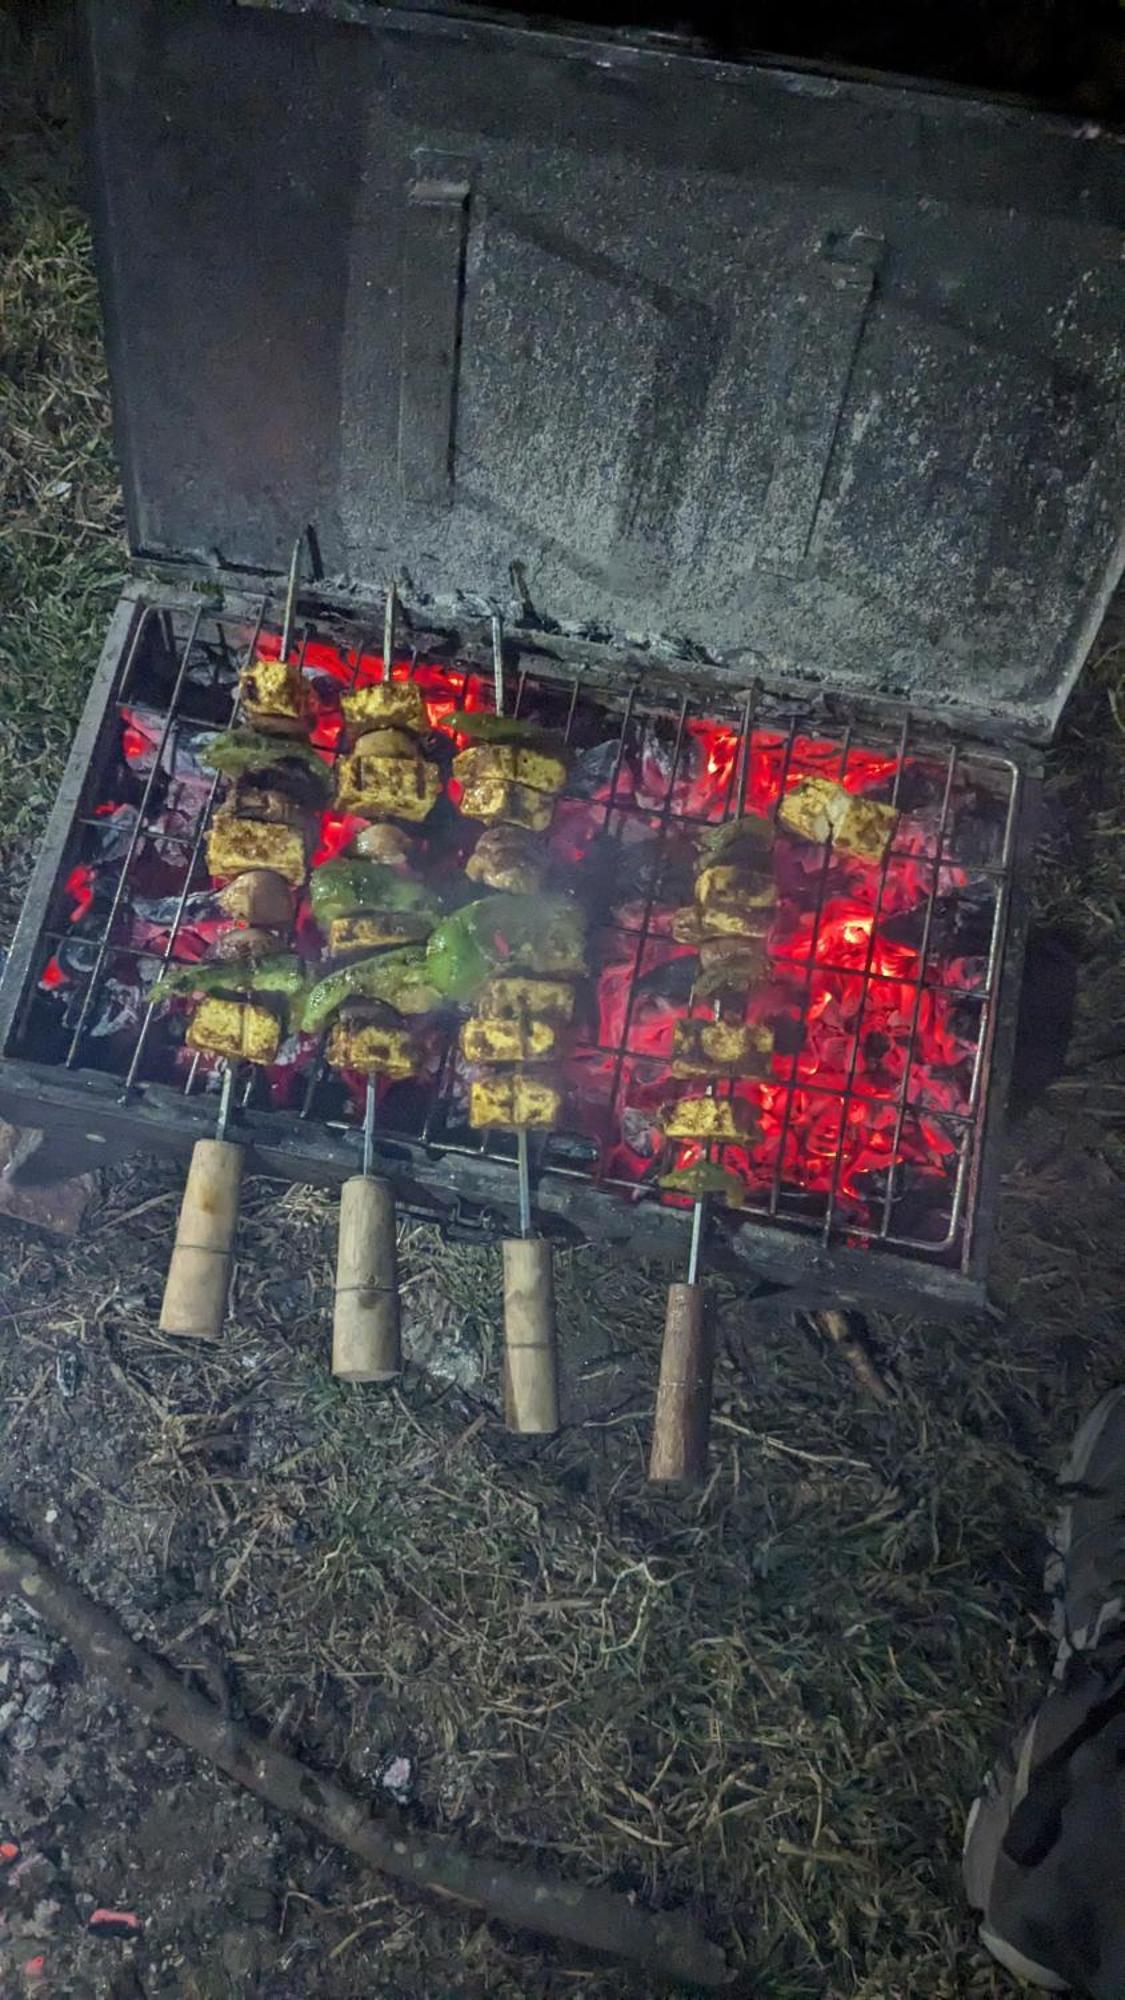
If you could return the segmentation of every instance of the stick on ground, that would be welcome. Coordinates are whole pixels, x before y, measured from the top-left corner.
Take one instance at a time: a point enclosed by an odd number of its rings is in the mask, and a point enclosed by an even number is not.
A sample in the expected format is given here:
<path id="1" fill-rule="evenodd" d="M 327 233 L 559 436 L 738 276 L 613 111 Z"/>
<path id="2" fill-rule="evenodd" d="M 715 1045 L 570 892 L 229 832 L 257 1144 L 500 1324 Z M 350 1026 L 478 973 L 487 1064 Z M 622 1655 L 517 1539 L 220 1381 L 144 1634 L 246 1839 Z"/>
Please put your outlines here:
<path id="1" fill-rule="evenodd" d="M 726 1985 L 731 1977 L 722 1952 L 683 1917 L 646 1912 L 625 1897 L 471 1856 L 450 1842 L 404 1834 L 379 1822 L 366 1803 L 275 1747 L 263 1735 L 227 1719 L 216 1706 L 132 1640 L 114 1618 L 0 1528 L 0 1593 L 14 1592 L 73 1649 L 88 1669 L 106 1680 L 116 1696 L 127 1699 L 150 1720 L 277 1810 L 298 1817 L 321 1837 L 344 1848 L 379 1871 L 415 1888 L 472 1906 L 513 1929 L 533 1931 L 593 1950 L 637 1961 L 669 1978 L 712 1989 Z"/>

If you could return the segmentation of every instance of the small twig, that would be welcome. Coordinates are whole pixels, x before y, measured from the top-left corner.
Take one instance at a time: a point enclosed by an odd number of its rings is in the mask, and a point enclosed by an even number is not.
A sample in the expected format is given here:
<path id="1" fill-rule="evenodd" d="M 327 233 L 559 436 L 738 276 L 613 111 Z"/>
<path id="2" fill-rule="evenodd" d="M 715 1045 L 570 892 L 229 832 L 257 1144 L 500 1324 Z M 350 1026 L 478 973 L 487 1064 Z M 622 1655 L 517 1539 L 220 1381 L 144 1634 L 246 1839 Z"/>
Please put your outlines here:
<path id="1" fill-rule="evenodd" d="M 234 1720 L 130 1638 L 116 1619 L 0 1528 L 0 1592 L 16 1593 L 119 1697 L 128 1699 L 145 1717 L 279 1811 L 301 1819 L 318 1835 L 408 1886 L 481 1911 L 509 1927 L 556 1937 L 581 1947 L 640 1962 L 666 1978 L 713 1989 L 727 1985 L 732 1977 L 721 1949 L 707 1940 L 687 1917 L 646 1911 L 625 1896 L 471 1855 L 450 1841 L 399 1831 L 373 1814 L 368 1804 L 272 1745 L 262 1733 Z"/>
<path id="2" fill-rule="evenodd" d="M 864 1343 L 853 1334 L 846 1313 L 833 1309 L 814 1314 L 816 1324 L 824 1336 L 839 1352 L 851 1370 L 860 1388 L 882 1406 L 891 1406 L 895 1400 L 888 1383 L 879 1370 Z"/>

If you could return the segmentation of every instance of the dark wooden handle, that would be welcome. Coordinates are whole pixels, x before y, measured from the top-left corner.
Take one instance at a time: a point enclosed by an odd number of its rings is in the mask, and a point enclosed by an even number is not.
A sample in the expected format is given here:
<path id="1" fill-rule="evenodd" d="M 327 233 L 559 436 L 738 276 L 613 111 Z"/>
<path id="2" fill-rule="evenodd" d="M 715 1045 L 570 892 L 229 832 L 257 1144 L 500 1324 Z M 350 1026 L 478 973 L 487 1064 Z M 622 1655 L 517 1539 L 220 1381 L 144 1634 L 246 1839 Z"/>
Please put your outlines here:
<path id="1" fill-rule="evenodd" d="M 523 1435 L 552 1434 L 558 1430 L 557 1354 L 552 1259 L 549 1243 L 541 1239 L 509 1239 L 503 1243 L 505 1359 L 504 1376 L 505 1412 L 508 1429 Z"/>
<path id="2" fill-rule="evenodd" d="M 332 1372 L 337 1378 L 359 1382 L 375 1382 L 393 1379 L 401 1370 L 400 1312 L 397 1277 L 395 1202 L 390 1186 L 371 1177 L 355 1176 L 344 1183 L 341 1192 L 333 1329 Z"/>
<path id="3" fill-rule="evenodd" d="M 225 1141 L 200 1139 L 194 1147 L 178 1221 L 176 1238 L 167 1276 L 159 1324 L 164 1333 L 215 1341 L 220 1337 L 228 1300 L 243 1162 L 243 1148 Z"/>
<path id="4" fill-rule="evenodd" d="M 669 1287 L 664 1337 L 649 1467 L 649 1481 L 697 1484 L 703 1479 L 706 1469 L 710 1421 L 714 1351 L 713 1335 L 705 1308 L 704 1286 L 677 1282 Z"/>

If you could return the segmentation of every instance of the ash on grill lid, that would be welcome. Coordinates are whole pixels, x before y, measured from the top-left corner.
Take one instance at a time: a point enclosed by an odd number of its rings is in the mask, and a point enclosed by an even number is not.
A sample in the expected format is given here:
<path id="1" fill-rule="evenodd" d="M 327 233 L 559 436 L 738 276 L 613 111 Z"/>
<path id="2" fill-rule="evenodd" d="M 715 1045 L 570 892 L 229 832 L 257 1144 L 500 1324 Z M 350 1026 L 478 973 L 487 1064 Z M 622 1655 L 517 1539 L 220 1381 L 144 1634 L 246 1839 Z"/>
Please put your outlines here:
<path id="1" fill-rule="evenodd" d="M 1053 726 L 1121 565 L 1125 158 L 1120 142 L 1091 127 L 911 87 L 712 61 L 686 51 L 344 0 L 241 6 L 229 0 L 89 0 L 98 238 L 130 528 L 136 551 L 278 571 L 300 524 L 314 522 L 328 575 L 378 592 L 394 570 L 416 598 L 486 603 L 578 631 L 704 657 L 744 681 L 755 671 L 897 696 L 1041 735 Z"/>

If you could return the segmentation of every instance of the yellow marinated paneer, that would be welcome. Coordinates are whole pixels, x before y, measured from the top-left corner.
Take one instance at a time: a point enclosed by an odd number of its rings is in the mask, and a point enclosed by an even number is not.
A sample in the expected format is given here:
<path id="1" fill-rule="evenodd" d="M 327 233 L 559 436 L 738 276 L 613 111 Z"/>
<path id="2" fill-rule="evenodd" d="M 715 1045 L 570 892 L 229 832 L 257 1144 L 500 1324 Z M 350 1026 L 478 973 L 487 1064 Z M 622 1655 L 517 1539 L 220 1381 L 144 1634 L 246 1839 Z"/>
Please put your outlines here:
<path id="1" fill-rule="evenodd" d="M 480 1014 L 503 1022 L 529 1017 L 565 1024 L 574 1019 L 575 995 L 573 987 L 560 981 L 513 975 L 503 975 L 495 978 L 482 989 L 479 1004 Z"/>
<path id="2" fill-rule="evenodd" d="M 674 912 L 671 925 L 672 936 L 679 942 L 702 948 L 707 941 L 720 937 L 730 937 L 748 940 L 765 939 L 773 918 L 773 908 L 751 909 L 741 905 L 713 903 L 702 909 L 694 905 L 682 907 Z"/>
<path id="3" fill-rule="evenodd" d="M 385 948 L 415 943 L 425 938 L 432 928 L 432 921 L 412 913 L 400 913 L 383 910 L 333 919 L 329 922 L 327 940 L 328 955 L 335 961 L 340 962 L 352 957 L 360 957 Z"/>
<path id="4" fill-rule="evenodd" d="M 341 697 L 342 712 L 353 738 L 368 730 L 390 727 L 425 734 L 430 724 L 421 690 L 411 680 L 392 680 L 351 689 Z"/>
<path id="5" fill-rule="evenodd" d="M 337 801 L 341 808 L 372 817 L 381 816 L 418 822 L 426 818 L 441 794 L 441 776 L 436 765 L 421 758 L 374 758 L 354 754 L 341 757 L 337 775 Z"/>
<path id="6" fill-rule="evenodd" d="M 475 1130 L 492 1126 L 549 1129 L 557 1123 L 562 1107 L 562 1094 L 556 1083 L 548 1078 L 517 1070 L 509 1072 L 497 1072 L 471 1081 L 469 1092 L 469 1123 Z"/>
<path id="7" fill-rule="evenodd" d="M 291 826 L 219 813 L 210 829 L 207 842 L 207 866 L 213 877 L 234 877 L 247 870 L 271 870 L 294 888 L 302 885 L 306 870 L 306 844 L 303 829 Z"/>
<path id="8" fill-rule="evenodd" d="M 496 743 L 477 745 L 460 752 L 453 760 L 453 776 L 464 785 L 473 787 L 494 782 L 515 784 L 544 795 L 554 795 L 564 787 L 567 773 L 565 761 L 560 757 L 529 745 Z"/>
<path id="9" fill-rule="evenodd" d="M 562 757 L 532 745 L 522 745 L 518 751 L 516 778 L 519 784 L 534 791 L 550 795 L 558 794 L 566 784 L 567 765 Z"/>
<path id="10" fill-rule="evenodd" d="M 734 865 L 716 864 L 703 869 L 696 879 L 695 890 L 696 901 L 705 910 L 715 906 L 741 906 L 750 910 L 772 907 L 776 900 L 777 892 L 773 881 Z"/>
<path id="11" fill-rule="evenodd" d="M 665 1109 L 662 1119 L 662 1127 L 666 1136 L 673 1139 L 733 1142 L 753 1135 L 756 1129 L 754 1108 L 743 1100 L 700 1096 L 683 1098 Z"/>
<path id="12" fill-rule="evenodd" d="M 747 1023 L 686 1019 L 677 1022 L 674 1030 L 672 1054 L 672 1075 L 678 1078 L 707 1077 L 767 1077 L 770 1073 L 770 1057 L 773 1047 L 773 1032 L 767 1027 Z"/>
<path id="13" fill-rule="evenodd" d="M 281 1040 L 280 1022 L 268 1009 L 256 1004 L 223 997 L 209 997 L 201 1001 L 190 1022 L 186 1037 L 187 1045 L 194 1049 L 227 1057 L 231 1060 L 267 1065 L 275 1060 Z"/>
<path id="14" fill-rule="evenodd" d="M 327 1047 L 327 1061 L 331 1067 L 387 1076 L 401 1082 L 417 1073 L 420 1059 L 420 1049 L 408 1030 L 374 1023 L 352 1023 L 342 1020 L 333 1025 Z"/>
<path id="15" fill-rule="evenodd" d="M 872 865 L 881 862 L 893 838 L 898 816 L 893 806 L 852 796 L 836 781 L 815 776 L 803 779 L 783 800 L 778 817 L 787 829 L 805 840 L 823 844 L 831 838 L 836 851 Z"/>
<path id="16" fill-rule="evenodd" d="M 466 1061 L 482 1064 L 543 1061 L 551 1058 L 557 1051 L 558 1036 L 556 1026 L 550 1022 L 525 1018 L 499 1019 L 477 1016 L 466 1021 L 461 1028 L 459 1045 Z"/>
<path id="17" fill-rule="evenodd" d="M 297 734 L 303 732 L 307 709 L 307 688 L 299 663 L 291 660 L 257 658 L 240 676 L 241 702 L 248 718 L 257 728 L 267 733 Z"/>
<path id="18" fill-rule="evenodd" d="M 553 802 L 550 796 L 502 779 L 480 779 L 464 786 L 459 807 L 465 816 L 488 822 L 504 822 L 536 832 L 544 832 L 550 825 L 553 812 Z"/>

